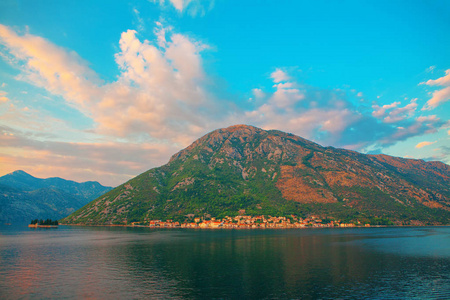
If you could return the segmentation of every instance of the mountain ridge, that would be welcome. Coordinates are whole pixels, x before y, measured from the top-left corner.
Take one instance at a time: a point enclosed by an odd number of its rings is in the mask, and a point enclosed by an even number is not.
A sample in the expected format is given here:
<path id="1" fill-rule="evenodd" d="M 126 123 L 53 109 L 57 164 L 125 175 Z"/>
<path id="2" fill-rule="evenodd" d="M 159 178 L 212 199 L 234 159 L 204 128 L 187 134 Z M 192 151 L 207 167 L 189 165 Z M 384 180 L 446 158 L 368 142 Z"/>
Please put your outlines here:
<path id="1" fill-rule="evenodd" d="M 266 130 L 246 125 L 237 125 L 211 131 L 172 156 L 167 164 L 147 171 L 98 198 L 62 221 L 77 224 L 128 224 L 132 222 L 145 223 L 152 219 L 183 219 L 185 215 L 225 217 L 235 215 L 244 210 L 251 215 L 285 215 L 294 214 L 304 216 L 313 214 L 325 218 L 343 219 L 351 221 L 364 220 L 370 223 L 381 220 L 388 223 L 405 224 L 449 224 L 450 208 L 449 166 L 439 162 L 427 162 L 380 155 L 368 155 L 349 150 L 330 147 L 325 147 L 295 135 L 276 130 Z"/>
<path id="2" fill-rule="evenodd" d="M 57 219 L 65 217 L 97 197 L 112 189 L 112 187 L 106 187 L 95 181 L 90 181 L 79 183 L 74 181 L 56 177 L 46 178 L 44 179 L 35 177 L 21 170 L 20 169 L 0 177 L 0 221 L 7 223 L 28 222 L 32 219 L 39 218 L 48 219 L 46 218 Z"/>

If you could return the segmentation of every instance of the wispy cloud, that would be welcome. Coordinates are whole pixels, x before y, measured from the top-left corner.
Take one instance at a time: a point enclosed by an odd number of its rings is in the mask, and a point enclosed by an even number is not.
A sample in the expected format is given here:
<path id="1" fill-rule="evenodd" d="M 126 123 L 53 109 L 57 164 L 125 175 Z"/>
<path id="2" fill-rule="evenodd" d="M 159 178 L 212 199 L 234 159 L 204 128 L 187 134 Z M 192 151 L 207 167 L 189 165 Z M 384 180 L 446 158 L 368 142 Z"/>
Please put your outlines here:
<path id="1" fill-rule="evenodd" d="M 139 10 L 137 8 L 133 8 L 133 13 L 136 19 L 137 27 L 138 31 L 142 32 L 143 31 L 145 30 L 145 23 L 143 19 L 140 14 Z"/>
<path id="2" fill-rule="evenodd" d="M 424 141 L 419 143 L 414 147 L 417 148 L 422 148 L 426 146 L 432 145 L 432 144 L 436 143 L 436 141 L 432 142 L 426 141 Z"/>
<path id="3" fill-rule="evenodd" d="M 181 13 L 186 12 L 192 17 L 199 16 L 203 16 L 210 10 L 214 7 L 215 0 L 167 0 L 169 1 L 161 0 L 153 0 L 154 3 L 158 3 L 162 6 L 166 6 L 166 3 L 170 3 L 175 9 Z"/>

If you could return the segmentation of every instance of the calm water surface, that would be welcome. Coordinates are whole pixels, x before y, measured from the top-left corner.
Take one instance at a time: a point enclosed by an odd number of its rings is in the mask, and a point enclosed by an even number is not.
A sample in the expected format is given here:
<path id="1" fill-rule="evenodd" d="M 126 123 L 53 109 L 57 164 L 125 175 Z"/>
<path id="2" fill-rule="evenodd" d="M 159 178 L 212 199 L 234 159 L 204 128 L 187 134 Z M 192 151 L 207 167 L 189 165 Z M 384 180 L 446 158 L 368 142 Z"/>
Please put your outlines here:
<path id="1" fill-rule="evenodd" d="M 77 227 L 61 226 L 57 229 L 38 229 L 0 227 L 0 299 L 82 298 L 115 299 L 280 299 L 450 299 L 450 227 L 322 229 L 260 230 L 160 230 L 144 228 Z"/>

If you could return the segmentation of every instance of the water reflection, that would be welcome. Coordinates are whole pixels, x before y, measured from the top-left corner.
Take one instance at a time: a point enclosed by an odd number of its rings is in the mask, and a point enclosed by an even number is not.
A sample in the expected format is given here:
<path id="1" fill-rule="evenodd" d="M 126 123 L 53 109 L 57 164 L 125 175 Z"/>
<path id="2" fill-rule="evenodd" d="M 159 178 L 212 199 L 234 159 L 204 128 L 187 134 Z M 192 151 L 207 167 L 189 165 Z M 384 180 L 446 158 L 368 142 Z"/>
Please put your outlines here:
<path id="1" fill-rule="evenodd" d="M 263 230 L 250 231 L 228 230 L 213 231 L 203 230 L 156 230 L 137 228 L 99 228 L 67 227 L 57 231 L 19 231 L 0 235 L 0 294 L 7 299 L 15 299 L 23 297 L 40 298 L 204 298 L 260 298 L 344 299 L 367 298 L 391 299 L 422 297 L 429 298 L 450 297 L 450 256 L 434 255 L 448 249 L 450 232 L 448 228 L 429 228 L 425 231 L 411 228 L 389 229 L 379 229 Z M 399 241 L 403 241 L 405 248 L 416 250 L 402 252 Z M 414 243 L 419 245 L 425 241 L 428 247 L 413 247 Z"/>

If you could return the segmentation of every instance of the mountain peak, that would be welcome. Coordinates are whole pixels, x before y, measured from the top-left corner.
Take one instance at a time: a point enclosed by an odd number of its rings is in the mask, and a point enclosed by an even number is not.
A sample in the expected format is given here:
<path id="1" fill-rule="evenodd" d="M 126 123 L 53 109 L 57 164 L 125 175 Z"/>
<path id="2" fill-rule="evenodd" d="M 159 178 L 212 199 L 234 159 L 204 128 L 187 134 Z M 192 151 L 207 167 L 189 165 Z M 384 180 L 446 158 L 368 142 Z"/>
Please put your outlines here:
<path id="1" fill-rule="evenodd" d="M 241 124 L 236 124 L 238 125 L 233 125 L 226 128 L 218 129 L 220 131 L 232 132 L 241 131 L 263 131 L 263 129 L 251 125 Z"/>
<path id="2" fill-rule="evenodd" d="M 26 176 L 33 177 L 33 176 L 22 170 L 18 170 L 14 171 L 6 175 L 24 176 Z"/>
<path id="3" fill-rule="evenodd" d="M 299 147 L 305 147 L 309 149 L 323 149 L 323 147 L 315 143 L 292 134 L 276 130 L 265 130 L 254 126 L 242 124 L 239 124 L 215 130 L 205 135 L 194 142 L 191 145 L 172 156 L 169 163 L 179 159 L 183 161 L 190 157 L 202 157 L 208 160 L 212 156 L 216 156 L 223 154 L 230 159 L 251 159 L 262 158 L 266 156 L 273 157 L 278 157 L 281 152 L 283 152 L 283 157 L 281 157 L 283 161 L 295 159 L 299 157 L 297 152 Z"/>
<path id="4" fill-rule="evenodd" d="M 450 189 L 448 185 L 450 170 L 446 167 L 417 160 L 398 159 L 387 156 L 371 156 L 343 149 L 324 147 L 295 135 L 276 130 L 266 130 L 243 124 L 215 130 L 205 135 L 173 156 L 168 164 L 145 172 L 92 202 L 81 210 L 65 219 L 67 223 L 104 224 L 127 224 L 131 222 L 141 222 L 145 224 L 152 220 L 176 219 L 182 221 L 186 215 L 223 217 L 235 216 L 243 210 L 250 215 L 288 216 L 293 214 L 304 217 L 311 215 L 319 217 L 377 224 L 393 222 L 397 224 L 448 224 L 450 219 Z"/>

